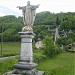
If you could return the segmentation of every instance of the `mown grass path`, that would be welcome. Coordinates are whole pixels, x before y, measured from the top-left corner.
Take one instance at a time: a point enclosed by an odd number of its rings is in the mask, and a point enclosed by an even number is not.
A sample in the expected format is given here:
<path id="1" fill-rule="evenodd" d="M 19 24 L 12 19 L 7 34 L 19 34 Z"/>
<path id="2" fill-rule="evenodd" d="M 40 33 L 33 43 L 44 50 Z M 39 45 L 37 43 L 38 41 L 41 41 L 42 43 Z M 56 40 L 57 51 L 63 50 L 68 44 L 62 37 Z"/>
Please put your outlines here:
<path id="1" fill-rule="evenodd" d="M 17 56 L 11 56 L 7 57 L 2 57 L 1 56 L 0 61 L 6 60 L 11 58 L 15 58 Z"/>

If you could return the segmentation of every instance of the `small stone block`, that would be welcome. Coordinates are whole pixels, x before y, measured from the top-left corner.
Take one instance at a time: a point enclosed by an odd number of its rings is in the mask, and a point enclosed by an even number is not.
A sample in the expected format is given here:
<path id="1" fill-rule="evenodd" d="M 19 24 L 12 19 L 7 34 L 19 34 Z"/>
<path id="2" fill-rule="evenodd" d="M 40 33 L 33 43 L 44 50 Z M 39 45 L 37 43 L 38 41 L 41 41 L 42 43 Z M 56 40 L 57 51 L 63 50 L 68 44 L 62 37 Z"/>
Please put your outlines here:
<path id="1" fill-rule="evenodd" d="M 44 71 L 38 71 L 37 75 L 44 75 Z"/>

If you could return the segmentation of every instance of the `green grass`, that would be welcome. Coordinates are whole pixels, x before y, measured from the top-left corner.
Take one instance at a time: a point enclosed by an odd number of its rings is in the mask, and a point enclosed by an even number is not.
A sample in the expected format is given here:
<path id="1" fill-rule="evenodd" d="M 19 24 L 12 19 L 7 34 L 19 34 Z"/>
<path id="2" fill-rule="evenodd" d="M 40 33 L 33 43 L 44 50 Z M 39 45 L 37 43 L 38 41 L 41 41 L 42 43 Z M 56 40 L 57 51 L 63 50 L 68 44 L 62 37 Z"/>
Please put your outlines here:
<path id="1" fill-rule="evenodd" d="M 75 66 L 75 59 L 74 61 L 75 54 L 71 53 L 64 53 L 57 55 L 55 58 L 51 58 L 45 61 L 38 64 L 38 69 L 41 70 L 45 71 L 45 75 L 75 75 L 75 68 L 74 70 Z"/>
<path id="2" fill-rule="evenodd" d="M 67 53 L 61 53 L 57 55 L 57 56 L 53 58 L 49 58 L 45 60 L 45 59 L 42 61 L 38 63 L 38 67 L 37 68 L 38 70 L 42 70 L 45 71 L 45 75 L 75 75 L 75 68 L 74 70 L 75 66 L 75 60 L 74 56 L 75 58 L 75 53 L 69 53 L 71 52 Z M 3 56 L 15 55 L 20 53 L 20 43 L 19 42 L 15 42 L 9 43 L 11 42 L 7 43 L 3 43 L 3 54 L 1 55 L 0 53 L 1 58 Z M 13 59 L 9 59 L 4 61 L 0 61 L 0 75 L 4 75 L 2 74 L 10 70 L 14 69 L 13 66 L 16 62 L 17 64 L 17 60 L 19 59 L 14 58 Z M 41 59 L 38 59 L 39 58 L 40 58 L 40 55 L 43 59 L 44 58 L 46 57 L 42 55 L 43 51 L 39 50 L 34 50 L 34 58 L 36 59 L 37 57 L 37 59 L 37 60 L 41 60 Z M 39 61 L 37 61 L 35 61 L 37 62 Z"/>
<path id="3" fill-rule="evenodd" d="M 17 58 L 13 58 L 11 59 L 0 61 L 0 75 L 2 75 L 6 72 L 10 70 L 13 70 L 14 68 L 14 66 L 13 66 L 16 62 L 17 64 Z"/>
<path id="4" fill-rule="evenodd" d="M 52 58 L 49 58 L 39 63 L 38 62 L 38 66 L 37 69 L 40 70 L 45 71 L 45 75 L 75 75 L 75 68 L 74 70 L 75 66 L 74 63 L 75 65 L 75 59 L 74 61 L 75 57 L 74 59 L 75 55 L 74 53 L 60 53 L 62 54 L 58 54 L 56 57 Z M 19 59 L 14 58 L 12 59 L 7 60 L 3 61 L 0 61 L 0 75 L 1 75 L 6 72 L 11 70 L 14 69 L 13 66 L 16 62 L 17 64 L 17 60 Z"/>
<path id="5" fill-rule="evenodd" d="M 20 53 L 20 42 L 3 42 L 2 51 L 2 56 L 1 53 L 1 42 L 0 45 L 0 57 L 7 56 L 11 56 L 16 55 Z"/>

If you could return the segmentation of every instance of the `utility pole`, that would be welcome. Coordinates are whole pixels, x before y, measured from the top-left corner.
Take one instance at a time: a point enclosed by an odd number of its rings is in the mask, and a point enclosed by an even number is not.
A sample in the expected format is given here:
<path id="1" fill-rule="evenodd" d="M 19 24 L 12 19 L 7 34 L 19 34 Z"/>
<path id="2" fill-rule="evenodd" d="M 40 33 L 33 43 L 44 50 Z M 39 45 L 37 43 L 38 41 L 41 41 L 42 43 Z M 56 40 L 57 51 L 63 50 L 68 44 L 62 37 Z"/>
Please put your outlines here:
<path id="1" fill-rule="evenodd" d="M 3 23 L 2 25 L 1 29 L 2 27 L 1 32 L 1 56 L 3 52 Z"/>

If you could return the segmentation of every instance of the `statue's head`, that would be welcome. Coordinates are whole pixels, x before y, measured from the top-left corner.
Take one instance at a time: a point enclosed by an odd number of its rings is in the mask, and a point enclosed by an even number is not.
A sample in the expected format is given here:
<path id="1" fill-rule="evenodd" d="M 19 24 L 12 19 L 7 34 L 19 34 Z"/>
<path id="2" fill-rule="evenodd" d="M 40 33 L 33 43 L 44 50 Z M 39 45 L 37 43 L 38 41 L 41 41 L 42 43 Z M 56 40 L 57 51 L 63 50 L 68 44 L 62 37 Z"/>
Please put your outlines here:
<path id="1" fill-rule="evenodd" d="M 29 2 L 28 0 L 27 5 L 30 5 L 30 1 Z"/>

